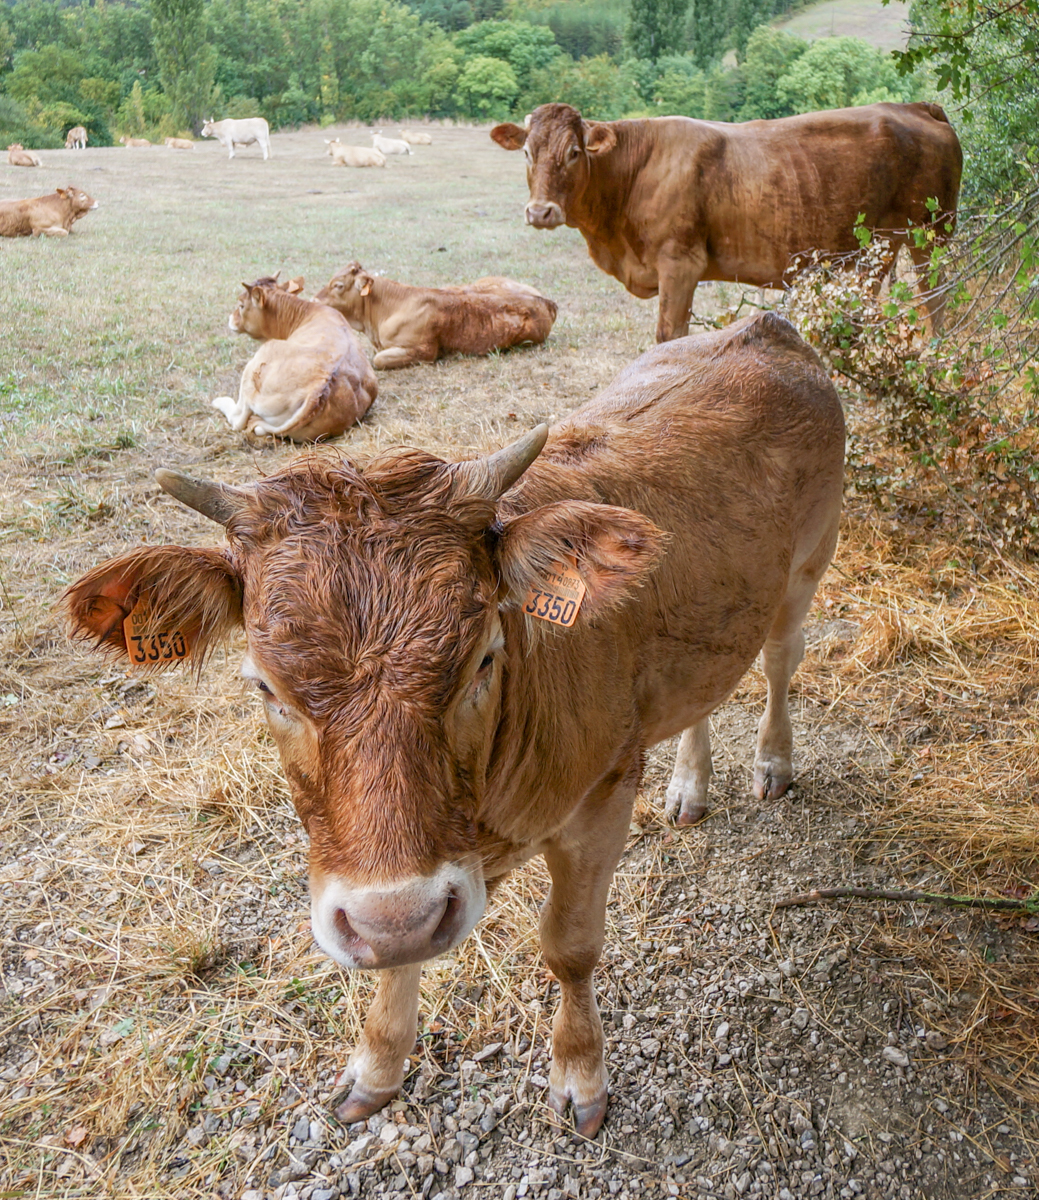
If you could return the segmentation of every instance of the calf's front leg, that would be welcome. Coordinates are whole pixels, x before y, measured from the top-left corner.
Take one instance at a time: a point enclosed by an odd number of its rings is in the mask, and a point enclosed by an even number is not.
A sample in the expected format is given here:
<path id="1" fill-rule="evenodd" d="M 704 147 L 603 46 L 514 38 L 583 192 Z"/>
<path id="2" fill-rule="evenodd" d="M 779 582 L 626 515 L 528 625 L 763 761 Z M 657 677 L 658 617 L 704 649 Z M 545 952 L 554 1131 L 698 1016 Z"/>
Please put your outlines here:
<path id="1" fill-rule="evenodd" d="M 416 1041 L 421 963 L 386 969 L 380 973 L 379 984 L 365 1023 L 362 1036 L 350 1060 L 347 1070 L 353 1081 L 349 1095 L 334 1108 L 334 1115 L 344 1126 L 365 1119 L 379 1110 L 395 1096 L 403 1083 L 405 1061 Z"/>
<path id="2" fill-rule="evenodd" d="M 560 1004 L 553 1023 L 553 1050 L 549 1103 L 560 1116 L 572 1102 L 577 1133 L 593 1138 L 604 1120 L 608 1099 L 603 1032 L 591 978 L 600 957 L 604 938 L 605 912 L 610 883 L 624 846 L 641 767 L 639 755 L 592 791 L 560 833 L 555 836 L 543 852 L 553 883 L 540 920 L 541 944 L 547 963 L 560 982 Z"/>

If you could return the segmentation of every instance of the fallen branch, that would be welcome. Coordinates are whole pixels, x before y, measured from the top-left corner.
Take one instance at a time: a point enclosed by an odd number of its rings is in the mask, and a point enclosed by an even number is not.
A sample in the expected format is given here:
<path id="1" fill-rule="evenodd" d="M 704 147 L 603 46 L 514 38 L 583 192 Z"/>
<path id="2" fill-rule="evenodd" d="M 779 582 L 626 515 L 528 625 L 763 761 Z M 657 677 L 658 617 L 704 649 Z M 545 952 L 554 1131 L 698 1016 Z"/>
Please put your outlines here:
<path id="1" fill-rule="evenodd" d="M 875 900 L 890 900 L 904 902 L 926 902 L 964 908 L 976 908 L 993 911 L 1007 912 L 1016 915 L 1039 916 L 1039 893 L 1028 899 L 990 898 L 919 891 L 850 887 L 816 889 L 776 901 L 774 907 L 778 909 L 804 905 L 832 899 L 857 898 Z"/>

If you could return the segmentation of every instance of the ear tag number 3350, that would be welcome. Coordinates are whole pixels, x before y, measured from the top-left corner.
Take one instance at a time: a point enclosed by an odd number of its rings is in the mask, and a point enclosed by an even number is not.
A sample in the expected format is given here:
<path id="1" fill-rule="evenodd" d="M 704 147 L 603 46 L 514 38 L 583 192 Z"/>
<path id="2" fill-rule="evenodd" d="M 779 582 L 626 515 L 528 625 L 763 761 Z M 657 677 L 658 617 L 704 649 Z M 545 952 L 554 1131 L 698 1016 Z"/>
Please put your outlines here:
<path id="1" fill-rule="evenodd" d="M 180 630 L 156 631 L 151 605 L 141 600 L 123 622 L 124 636 L 129 660 L 136 665 L 146 665 L 180 660 L 188 657 L 189 647 L 186 639 Z"/>
<path id="2" fill-rule="evenodd" d="M 576 620 L 587 587 L 576 569 L 576 564 L 572 561 L 568 563 L 557 562 L 552 565 L 543 577 L 532 586 L 525 599 L 523 611 L 530 616 L 566 627 L 572 626 Z"/>

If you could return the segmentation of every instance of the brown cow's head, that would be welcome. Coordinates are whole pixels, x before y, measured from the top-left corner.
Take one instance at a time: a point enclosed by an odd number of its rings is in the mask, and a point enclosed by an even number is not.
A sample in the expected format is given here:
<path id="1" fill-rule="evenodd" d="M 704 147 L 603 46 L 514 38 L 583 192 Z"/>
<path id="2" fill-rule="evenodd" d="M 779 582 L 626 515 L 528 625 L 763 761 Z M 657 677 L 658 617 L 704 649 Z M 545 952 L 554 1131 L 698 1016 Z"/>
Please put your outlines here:
<path id="1" fill-rule="evenodd" d="M 363 268 L 359 262 L 353 261 L 336 273 L 329 282 L 314 298 L 317 302 L 326 304 L 336 309 L 358 328 L 362 328 L 360 321 L 363 309 L 361 302 L 370 293 L 375 280 L 373 276 Z"/>
<path id="2" fill-rule="evenodd" d="M 78 219 L 88 212 L 98 207 L 98 202 L 82 190 L 71 185 L 67 188 L 56 187 L 56 194 L 70 203 L 72 207 L 72 216 L 74 220 Z"/>
<path id="3" fill-rule="evenodd" d="M 278 296 L 283 295 L 295 296 L 302 292 L 304 284 L 303 276 L 279 283 L 280 269 L 272 276 L 259 278 L 251 284 L 242 282 L 243 291 L 229 317 L 228 326 L 232 332 L 244 332 L 257 339 L 264 339 L 280 335 L 271 327 L 278 322 L 279 303 Z"/>
<path id="4" fill-rule="evenodd" d="M 568 210 L 588 181 L 588 156 L 609 152 L 616 144 L 616 135 L 610 124 L 585 122 L 577 110 L 566 104 L 553 103 L 540 106 L 526 118 L 524 127 L 509 123 L 495 126 L 490 133 L 492 139 L 507 150 L 524 149 L 530 198 L 525 209 L 526 222 L 538 228 L 555 228 L 567 222 Z"/>
<path id="5" fill-rule="evenodd" d="M 65 598 L 74 632 L 119 655 L 159 667 L 189 656 L 197 663 L 234 628 L 243 626 L 247 644 L 242 673 L 260 692 L 298 812 L 309 833 L 313 932 L 320 945 L 342 965 L 384 967 L 420 961 L 455 946 L 479 920 L 485 900 L 477 822 L 508 675 L 525 662 L 527 629 L 519 606 L 550 563 L 570 557 L 588 587 L 579 621 L 616 604 L 656 561 L 661 535 L 649 521 L 633 512 L 585 502 L 561 501 L 500 520 L 497 501 L 540 452 L 548 433 L 544 425 L 487 459 L 452 465 L 417 450 L 378 457 L 362 470 L 344 460 L 304 457 L 254 486 L 235 488 L 160 471 L 156 478 L 174 496 L 227 528 L 227 548 L 143 547 L 103 564 L 70 587 Z"/>

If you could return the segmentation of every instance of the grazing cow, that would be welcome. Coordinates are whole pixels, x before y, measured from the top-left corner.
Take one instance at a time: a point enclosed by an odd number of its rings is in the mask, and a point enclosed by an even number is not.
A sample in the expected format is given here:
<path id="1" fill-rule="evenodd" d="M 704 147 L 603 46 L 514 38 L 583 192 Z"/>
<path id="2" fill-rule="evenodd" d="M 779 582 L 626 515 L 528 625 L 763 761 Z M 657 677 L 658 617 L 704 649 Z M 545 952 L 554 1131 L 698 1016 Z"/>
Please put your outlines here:
<path id="1" fill-rule="evenodd" d="M 557 313 L 557 305 L 530 286 L 502 277 L 487 277 L 463 286 L 439 288 L 415 287 L 370 275 L 355 261 L 338 272 L 314 299 L 338 309 L 356 330 L 363 331 L 378 351 L 373 361 L 376 368 L 385 369 L 430 362 L 451 353 L 482 355 L 524 343 L 542 344 L 550 332 Z"/>
<path id="2" fill-rule="evenodd" d="M 400 139 L 411 145 L 431 145 L 433 140 L 430 134 L 426 132 L 401 129 L 399 132 Z"/>
<path id="3" fill-rule="evenodd" d="M 837 253 L 857 250 L 856 216 L 864 212 L 866 226 L 891 238 L 892 252 L 907 244 L 918 267 L 929 261 L 930 245 L 919 247 L 907 236 L 908 225 L 932 226 L 937 240 L 944 239 L 955 218 L 962 163 L 960 144 L 941 107 L 933 104 L 879 104 L 733 125 L 675 117 L 589 123 L 570 105 L 555 103 L 536 108 L 524 126 L 496 125 L 490 136 L 507 150 L 525 149 L 530 198 L 525 211 L 527 224 L 550 230 L 564 223 L 581 231 L 594 262 L 640 299 L 660 295 L 658 342 L 687 334 L 695 287 L 703 279 L 777 288 L 785 286 L 793 259 L 813 250 Z M 924 298 L 934 323 L 941 303 Z M 934 215 L 926 207 L 930 198 L 938 200 Z"/>
<path id="4" fill-rule="evenodd" d="M 69 129 L 66 138 L 65 149 L 85 149 L 88 141 L 87 131 L 85 127 L 79 125 Z"/>
<path id="5" fill-rule="evenodd" d="M 274 277 L 265 277 L 247 285 L 229 319 L 230 329 L 265 341 L 243 370 L 237 403 L 227 395 L 212 400 L 236 431 L 248 430 L 259 435 L 268 434 L 303 442 L 338 436 L 362 418 L 377 395 L 377 381 L 346 320 L 332 309 L 294 294 L 302 288 L 302 278 L 280 286 Z"/>
<path id="6" fill-rule="evenodd" d="M 400 155 L 411 155 L 413 151 L 406 141 L 384 137 L 380 134 L 373 132 L 372 137 L 373 147 L 385 156 Z"/>
<path id="7" fill-rule="evenodd" d="M 171 148 L 177 150 L 192 150 L 195 144 L 193 140 L 189 139 L 174 137 L 168 137 L 164 139 L 164 144 L 167 148 Z"/>
<path id="8" fill-rule="evenodd" d="M 256 143 L 261 148 L 264 162 L 271 156 L 270 137 L 268 121 L 261 117 L 240 119 L 226 119 L 219 121 L 205 120 L 201 132 L 202 137 L 214 137 L 229 151 L 228 156 L 229 160 L 234 158 L 235 146 L 246 146 Z"/>
<path id="9" fill-rule="evenodd" d="M 128 148 L 142 148 L 149 147 L 153 144 L 148 139 L 139 137 L 133 137 L 124 135 L 119 138 L 120 143 Z"/>
<path id="10" fill-rule="evenodd" d="M 198 662 L 236 627 L 246 631 L 243 673 L 259 689 L 300 817 L 309 831 L 312 928 L 319 945 L 342 966 L 384 969 L 352 1064 L 353 1088 L 335 1113 L 346 1124 L 374 1113 L 397 1092 L 415 1039 L 421 961 L 456 947 L 481 917 L 487 892 L 528 858 L 543 854 L 553 883 L 541 917 L 541 945 L 560 986 L 548 1099 L 558 1112 L 573 1102 L 578 1131 L 591 1137 L 605 1116 L 607 1081 L 592 975 L 602 948 L 607 891 L 623 848 L 647 747 L 684 730 L 667 799 L 682 824 L 702 815 L 711 768 L 708 719 L 762 650 L 768 697 L 758 732 L 753 791 L 766 803 L 783 794 L 792 779 L 788 685 L 804 648 L 801 624 L 835 547 L 842 491 L 844 429 L 839 400 L 820 362 L 782 318 L 770 313 L 649 350 L 594 399 L 550 430 L 542 425 L 507 448 L 473 462 L 449 463 L 417 450 L 384 453 L 362 468 L 326 457 L 304 458 L 253 484 L 234 488 L 160 470 L 159 485 L 228 530 L 225 549 L 142 545 L 93 569 L 65 593 L 73 631 L 117 655 L 160 667 L 189 655 Z"/>
<path id="11" fill-rule="evenodd" d="M 26 151 L 20 142 L 7 146 L 9 164 L 13 166 L 28 167 L 42 167 L 42 162 L 38 155 L 31 151 Z"/>
<path id="12" fill-rule="evenodd" d="M 380 151 L 368 148 L 342 144 L 338 138 L 333 140 L 326 139 L 327 153 L 333 158 L 332 166 L 339 165 L 346 167 L 364 168 L 369 167 L 385 167 L 386 159 Z"/>
<path id="13" fill-rule="evenodd" d="M 37 236 L 63 237 L 68 236 L 74 222 L 98 206 L 98 202 L 80 189 L 71 186 L 67 188 L 58 188 L 54 193 L 30 199 L 0 201 L 0 237 Z"/>

